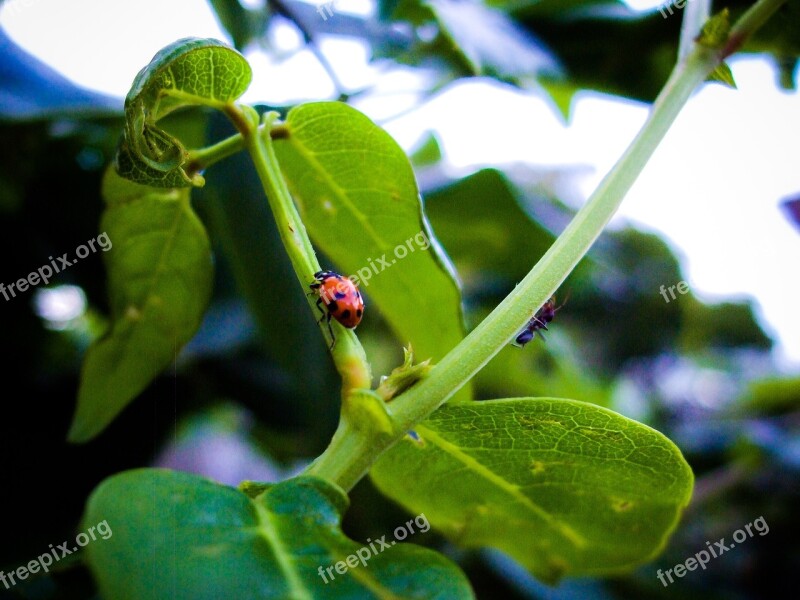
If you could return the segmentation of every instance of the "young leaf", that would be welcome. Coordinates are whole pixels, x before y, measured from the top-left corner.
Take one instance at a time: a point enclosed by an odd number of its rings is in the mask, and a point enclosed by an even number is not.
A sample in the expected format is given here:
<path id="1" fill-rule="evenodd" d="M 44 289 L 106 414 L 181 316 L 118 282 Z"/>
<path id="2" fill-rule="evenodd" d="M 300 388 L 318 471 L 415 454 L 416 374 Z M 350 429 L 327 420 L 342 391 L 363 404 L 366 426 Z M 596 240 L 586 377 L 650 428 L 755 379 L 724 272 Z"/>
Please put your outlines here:
<path id="1" fill-rule="evenodd" d="M 91 542 L 86 548 L 87 560 L 104 598 L 119 600 L 187 600 L 222 599 L 251 600 L 392 598 L 456 600 L 474 598 L 468 582 L 456 565 L 434 551 L 408 543 L 398 544 L 387 534 L 382 546 L 378 540 L 363 545 L 345 536 L 339 524 L 349 501 L 342 490 L 318 478 L 300 477 L 267 487 L 263 494 L 252 498 L 240 491 L 189 474 L 160 470 L 135 470 L 116 475 L 102 483 L 90 497 L 84 519 L 87 529 L 105 521 L 114 535 Z"/>
<path id="2" fill-rule="evenodd" d="M 285 125 L 287 134 L 275 141 L 276 154 L 310 236 L 344 273 L 356 278 L 361 290 L 380 310 L 404 344 L 411 343 L 420 360 L 432 358 L 434 362 L 455 346 L 464 336 L 459 292 L 446 258 L 439 249 L 422 214 L 418 191 L 411 166 L 403 151 L 390 136 L 355 109 L 339 102 L 303 104 L 290 111 Z"/>
<path id="3" fill-rule="evenodd" d="M 157 53 L 149 64 L 138 73 L 125 100 L 126 125 L 116 159 L 116 167 L 119 174 L 126 178 L 143 184 L 160 187 L 177 187 L 202 186 L 204 180 L 199 174 L 186 171 L 187 152 L 179 140 L 157 125 L 158 120 L 177 109 L 195 105 L 201 105 L 221 109 L 238 98 L 248 87 L 252 77 L 250 66 L 237 51 L 216 40 L 188 38 L 174 42 Z"/>
<path id="4" fill-rule="evenodd" d="M 468 547 L 490 546 L 503 550 L 544 581 L 554 582 L 566 575 L 598 575 L 619 572 L 651 559 L 660 551 L 692 494 L 693 474 L 678 449 L 661 433 L 606 409 L 581 402 L 548 398 L 529 398 L 446 405 L 415 429 L 419 440 L 407 438 L 382 455 L 370 473 L 380 490 L 412 511 L 424 512 L 432 524 L 458 543 Z"/>
<path id="5" fill-rule="evenodd" d="M 84 442 L 95 436 L 172 361 L 180 348 L 190 340 L 199 326 L 210 297 L 213 274 L 210 247 L 204 227 L 191 208 L 188 189 L 170 190 L 149 188 L 122 179 L 109 169 L 103 182 L 103 194 L 108 204 L 100 225 L 114 246 L 104 256 L 109 276 L 112 322 L 109 332 L 90 347 L 84 360 L 77 409 L 69 435 L 71 442 Z"/>

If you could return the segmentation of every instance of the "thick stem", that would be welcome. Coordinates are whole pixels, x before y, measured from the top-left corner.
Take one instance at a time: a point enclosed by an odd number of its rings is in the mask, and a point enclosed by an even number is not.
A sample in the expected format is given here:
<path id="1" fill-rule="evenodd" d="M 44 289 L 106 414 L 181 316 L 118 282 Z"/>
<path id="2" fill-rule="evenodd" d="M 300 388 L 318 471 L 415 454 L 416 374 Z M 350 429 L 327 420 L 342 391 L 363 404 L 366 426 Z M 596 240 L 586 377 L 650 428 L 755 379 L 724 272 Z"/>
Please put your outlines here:
<path id="1" fill-rule="evenodd" d="M 684 5 L 684 10 L 681 28 L 679 44 L 678 60 L 681 61 L 690 53 L 694 45 L 695 40 L 710 15 L 711 4 L 711 0 L 694 0 Z"/>
<path id="2" fill-rule="evenodd" d="M 376 441 L 366 451 L 368 455 L 353 456 L 346 452 L 355 450 L 337 440 L 314 462 L 313 469 L 316 474 L 327 477 L 346 490 L 352 488 L 366 473 L 376 458 L 400 439 L 404 433 L 426 418 L 468 381 L 517 334 L 521 326 L 555 291 L 589 249 L 613 215 L 694 90 L 720 62 L 721 57 L 718 51 L 695 44 L 691 53 L 678 64 L 654 104 L 650 115 L 640 132 L 565 230 L 527 276 L 491 314 L 433 368 L 427 377 L 389 404 L 387 409 L 396 434 Z M 763 0 L 757 5 L 770 5 L 773 12 L 781 2 Z M 347 423 L 343 423 L 337 433 L 340 438 L 346 434 Z M 752 23 L 762 23 L 764 19 L 749 18 Z"/>
<path id="3" fill-rule="evenodd" d="M 305 291 L 317 272 L 322 270 L 301 219 L 284 180 L 272 144 L 270 132 L 277 113 L 265 114 L 263 127 L 259 127 L 258 116 L 252 108 L 231 105 L 225 111 L 240 132 L 262 184 L 279 231 L 280 236 L 299 282 Z M 332 354 L 336 367 L 342 378 L 342 393 L 344 402 L 352 390 L 369 388 L 371 384 L 371 373 L 362 346 L 353 332 L 340 326 L 334 322 L 336 341 Z M 318 314 L 313 297 L 309 297 L 309 305 L 314 314 Z"/>

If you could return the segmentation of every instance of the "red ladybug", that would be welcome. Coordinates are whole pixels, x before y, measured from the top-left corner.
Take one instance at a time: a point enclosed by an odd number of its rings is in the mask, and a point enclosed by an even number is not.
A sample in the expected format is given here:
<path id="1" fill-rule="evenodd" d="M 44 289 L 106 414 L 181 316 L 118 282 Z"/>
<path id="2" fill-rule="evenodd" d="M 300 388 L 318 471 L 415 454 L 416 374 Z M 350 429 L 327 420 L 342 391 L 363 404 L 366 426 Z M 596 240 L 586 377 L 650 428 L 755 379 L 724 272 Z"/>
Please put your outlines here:
<path id="1" fill-rule="evenodd" d="M 555 305 L 556 299 L 553 295 L 534 315 L 528 322 L 523 330 L 519 333 L 515 339 L 514 345 L 523 347 L 534 338 L 537 333 L 544 339 L 541 333 L 542 329 L 547 330 L 547 324 L 553 320 L 557 311 L 565 304 L 563 303 L 558 306 Z"/>
<path id="2" fill-rule="evenodd" d="M 323 314 L 320 320 L 327 319 L 328 328 L 332 339 L 331 348 L 335 346 L 335 337 L 330 324 L 331 318 L 335 318 L 341 325 L 349 329 L 354 329 L 361 321 L 365 307 L 363 299 L 357 287 L 350 279 L 332 271 L 320 271 L 314 274 L 315 281 L 309 286 L 313 293 L 319 295 L 316 305 Z"/>

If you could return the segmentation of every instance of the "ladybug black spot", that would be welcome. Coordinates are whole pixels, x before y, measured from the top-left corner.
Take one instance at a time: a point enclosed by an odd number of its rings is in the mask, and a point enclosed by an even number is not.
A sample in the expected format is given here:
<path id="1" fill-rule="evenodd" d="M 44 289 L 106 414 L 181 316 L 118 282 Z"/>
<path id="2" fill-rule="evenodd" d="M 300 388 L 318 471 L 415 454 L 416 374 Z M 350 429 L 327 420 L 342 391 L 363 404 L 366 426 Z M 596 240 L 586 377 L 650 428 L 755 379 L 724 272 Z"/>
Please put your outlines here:
<path id="1" fill-rule="evenodd" d="M 358 309 L 356 313 L 357 317 L 362 317 L 362 310 L 360 309 Z"/>
<path id="2" fill-rule="evenodd" d="M 350 315 L 351 314 L 349 309 L 347 309 L 342 313 L 341 318 L 344 319 L 349 319 Z"/>
<path id="3" fill-rule="evenodd" d="M 338 311 L 338 306 L 336 302 L 337 301 L 332 301 L 327 305 L 328 311 L 334 313 Z"/>

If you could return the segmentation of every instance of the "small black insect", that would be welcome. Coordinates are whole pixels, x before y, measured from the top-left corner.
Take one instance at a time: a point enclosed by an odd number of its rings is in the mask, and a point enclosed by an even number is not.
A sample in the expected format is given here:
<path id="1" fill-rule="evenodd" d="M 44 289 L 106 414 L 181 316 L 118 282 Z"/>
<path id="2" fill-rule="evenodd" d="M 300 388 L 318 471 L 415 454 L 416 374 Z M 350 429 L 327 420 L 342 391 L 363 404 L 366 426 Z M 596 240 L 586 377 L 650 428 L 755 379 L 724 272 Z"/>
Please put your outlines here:
<path id="1" fill-rule="evenodd" d="M 556 307 L 556 297 L 552 296 L 541 308 L 537 310 L 533 317 L 529 320 L 522 331 L 517 335 L 513 344 L 518 347 L 523 347 L 533 339 L 537 333 L 543 340 L 544 338 L 541 332 L 542 329 L 547 330 L 547 326 L 554 318 L 557 311 L 563 306 L 566 301 L 560 305 Z"/>

